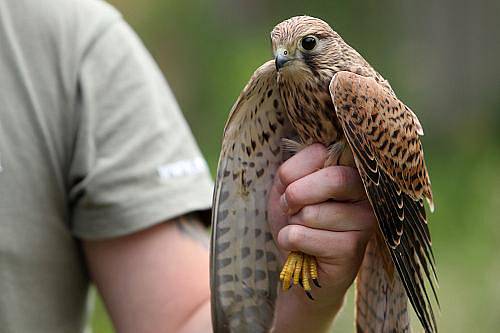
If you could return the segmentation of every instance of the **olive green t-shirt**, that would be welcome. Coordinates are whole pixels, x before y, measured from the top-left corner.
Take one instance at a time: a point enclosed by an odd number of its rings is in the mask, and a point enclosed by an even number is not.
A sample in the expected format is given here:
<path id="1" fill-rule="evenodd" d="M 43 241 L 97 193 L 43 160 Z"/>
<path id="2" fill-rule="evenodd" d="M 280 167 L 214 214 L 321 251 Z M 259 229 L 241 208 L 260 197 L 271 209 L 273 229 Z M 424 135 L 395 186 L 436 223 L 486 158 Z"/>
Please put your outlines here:
<path id="1" fill-rule="evenodd" d="M 132 233 L 190 211 L 205 209 L 210 205 L 212 185 L 206 165 L 181 114 L 173 96 L 156 65 L 137 37 L 112 7 L 98 0 L 0 0 L 0 332 L 81 332 L 85 327 L 89 282 L 78 239 L 103 239 Z"/>

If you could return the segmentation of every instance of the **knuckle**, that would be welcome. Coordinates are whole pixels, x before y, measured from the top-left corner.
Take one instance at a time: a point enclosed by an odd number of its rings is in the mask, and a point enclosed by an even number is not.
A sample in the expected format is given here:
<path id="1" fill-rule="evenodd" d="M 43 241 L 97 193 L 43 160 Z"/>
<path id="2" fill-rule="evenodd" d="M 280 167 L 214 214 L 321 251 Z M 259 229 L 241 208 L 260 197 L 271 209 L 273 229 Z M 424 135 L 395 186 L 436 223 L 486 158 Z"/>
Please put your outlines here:
<path id="1" fill-rule="evenodd" d="M 349 167 L 339 166 L 336 166 L 328 168 L 327 179 L 326 181 L 330 189 L 332 196 L 338 195 L 349 196 L 353 200 L 358 200 L 358 197 L 362 197 L 364 193 L 364 187 L 361 186 L 361 190 L 357 187 L 359 187 L 355 178 L 357 174 L 355 169 Z M 362 194 L 357 194 L 358 191 L 362 191 Z"/>
<path id="2" fill-rule="evenodd" d="M 282 185 L 286 186 L 291 183 L 291 176 L 290 172 L 287 167 L 286 164 L 284 164 L 278 169 L 277 173 L 277 177 L 279 181 Z"/>
<path id="3" fill-rule="evenodd" d="M 342 167 L 333 167 L 331 173 L 332 171 L 332 178 L 334 183 L 338 186 L 345 186 L 349 185 L 351 178 L 352 178 L 348 168 Z"/>
<path id="4" fill-rule="evenodd" d="M 314 143 L 316 144 L 313 144 L 307 148 L 311 155 L 316 156 L 314 157 L 326 159 L 327 151 L 326 147 L 323 145 L 319 143 Z"/>
<path id="5" fill-rule="evenodd" d="M 319 210 L 317 206 L 306 206 L 301 210 L 300 215 L 300 219 L 307 225 L 312 225 L 316 223 L 314 222 L 317 222 L 319 214 Z"/>
<path id="6" fill-rule="evenodd" d="M 299 197 L 299 192 L 297 188 L 293 183 L 286 188 L 285 193 L 286 198 L 289 205 L 290 206 L 296 205 L 298 203 Z"/>
<path id="7" fill-rule="evenodd" d="M 300 227 L 291 225 L 290 227 L 289 225 L 288 238 L 288 242 L 290 247 L 295 248 L 299 247 L 303 243 L 304 237 L 303 233 Z"/>

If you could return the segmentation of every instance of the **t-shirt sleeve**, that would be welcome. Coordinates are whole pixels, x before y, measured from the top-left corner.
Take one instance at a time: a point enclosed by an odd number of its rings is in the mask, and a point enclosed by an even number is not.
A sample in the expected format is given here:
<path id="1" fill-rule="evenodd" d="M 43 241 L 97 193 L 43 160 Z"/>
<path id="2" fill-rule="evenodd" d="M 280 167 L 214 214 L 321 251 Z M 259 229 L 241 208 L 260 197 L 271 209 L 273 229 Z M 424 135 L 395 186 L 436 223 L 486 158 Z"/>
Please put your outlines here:
<path id="1" fill-rule="evenodd" d="M 75 125 L 75 139 L 69 173 L 70 201 L 70 226 L 75 236 L 87 239 L 109 238 L 128 234 L 189 212 L 208 209 L 210 205 L 213 187 L 207 166 L 179 109 L 174 97 L 156 64 L 133 31 L 122 19 L 118 18 L 104 28 L 85 51 L 78 76 Z"/>

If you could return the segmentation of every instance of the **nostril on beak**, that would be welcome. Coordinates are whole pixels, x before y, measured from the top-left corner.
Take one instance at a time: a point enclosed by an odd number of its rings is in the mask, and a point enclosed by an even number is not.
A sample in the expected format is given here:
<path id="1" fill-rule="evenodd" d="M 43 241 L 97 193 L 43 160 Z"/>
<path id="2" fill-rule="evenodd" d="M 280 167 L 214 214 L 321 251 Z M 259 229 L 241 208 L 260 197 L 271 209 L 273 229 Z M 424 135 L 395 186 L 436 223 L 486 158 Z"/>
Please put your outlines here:
<path id="1" fill-rule="evenodd" d="M 276 69 L 279 71 L 290 59 L 285 55 L 287 55 L 287 51 L 284 51 L 283 54 L 278 54 L 275 59 L 275 61 Z"/>

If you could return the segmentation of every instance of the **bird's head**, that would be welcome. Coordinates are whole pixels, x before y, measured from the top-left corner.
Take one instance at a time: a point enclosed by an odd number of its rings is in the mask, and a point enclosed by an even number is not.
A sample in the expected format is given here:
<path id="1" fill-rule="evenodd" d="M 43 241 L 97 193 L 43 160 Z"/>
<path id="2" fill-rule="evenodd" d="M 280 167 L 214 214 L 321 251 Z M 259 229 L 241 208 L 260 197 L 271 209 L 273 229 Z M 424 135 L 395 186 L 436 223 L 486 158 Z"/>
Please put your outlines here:
<path id="1" fill-rule="evenodd" d="M 320 19 L 307 16 L 296 16 L 284 21 L 280 23 L 272 30 L 271 35 L 272 48 L 275 59 L 276 69 L 282 75 L 287 73 L 302 74 L 310 74 L 317 73 L 324 70 L 331 70 L 335 65 L 336 60 L 340 55 L 342 39 L 327 23 Z"/>

